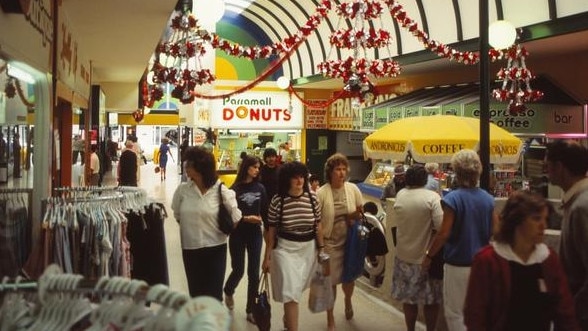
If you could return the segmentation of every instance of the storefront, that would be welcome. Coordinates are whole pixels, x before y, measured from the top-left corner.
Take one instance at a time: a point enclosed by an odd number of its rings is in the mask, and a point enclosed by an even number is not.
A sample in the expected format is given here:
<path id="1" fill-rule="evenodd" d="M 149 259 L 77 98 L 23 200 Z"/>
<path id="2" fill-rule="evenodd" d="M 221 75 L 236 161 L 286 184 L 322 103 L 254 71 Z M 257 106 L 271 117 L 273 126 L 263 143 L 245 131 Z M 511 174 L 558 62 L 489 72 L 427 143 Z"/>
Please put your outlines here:
<path id="1" fill-rule="evenodd" d="M 524 111 L 515 115 L 509 113 L 505 104 L 494 102 L 490 104 L 491 121 L 495 124 L 518 137 L 522 142 L 521 161 L 492 163 L 493 171 L 494 194 L 498 197 L 506 197 L 514 190 L 525 187 L 539 191 L 547 197 L 552 197 L 557 194 L 552 191 L 543 172 L 543 154 L 539 152 L 543 148 L 542 144 L 549 138 L 564 137 L 586 138 L 586 114 L 585 107 L 545 78 L 539 77 L 534 82 L 534 87 L 545 92 L 545 96 L 540 103 L 529 103 Z M 402 118 L 436 115 L 450 115 L 479 118 L 478 84 L 464 84 L 457 86 L 449 86 L 426 88 L 413 92 L 366 109 L 362 113 L 362 130 L 372 132 L 386 124 Z M 375 163 L 379 165 L 374 168 L 364 183 L 366 198 L 378 198 L 387 182 L 386 174 L 391 179 L 391 166 Z M 391 162 L 405 162 L 405 159 L 396 159 Z M 430 160 L 441 163 L 448 160 Z"/>
<path id="2" fill-rule="evenodd" d="M 201 118 L 208 117 L 210 121 L 208 126 L 217 132 L 217 151 L 219 174 L 237 174 L 241 151 L 262 157 L 264 149 L 271 147 L 280 152 L 285 143 L 288 143 L 287 150 L 284 154 L 287 160 L 304 160 L 303 122 L 304 114 L 302 104 L 299 99 L 291 98 L 288 92 L 280 91 L 252 91 L 221 99 L 211 101 L 207 116 L 197 115 Z"/>

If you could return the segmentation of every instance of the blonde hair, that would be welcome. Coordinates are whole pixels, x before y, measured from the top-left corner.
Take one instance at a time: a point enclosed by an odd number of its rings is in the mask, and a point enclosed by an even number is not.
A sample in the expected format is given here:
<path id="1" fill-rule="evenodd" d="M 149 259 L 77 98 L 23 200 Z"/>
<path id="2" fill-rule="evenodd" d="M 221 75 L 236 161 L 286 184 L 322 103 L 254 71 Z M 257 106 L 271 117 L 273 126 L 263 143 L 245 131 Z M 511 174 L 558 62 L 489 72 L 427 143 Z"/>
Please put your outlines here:
<path id="1" fill-rule="evenodd" d="M 453 155 L 451 161 L 452 168 L 455 173 L 455 183 L 460 187 L 466 187 L 470 188 L 478 186 L 479 179 L 482 172 L 482 165 L 479 156 L 474 150 L 468 149 L 463 149 Z"/>

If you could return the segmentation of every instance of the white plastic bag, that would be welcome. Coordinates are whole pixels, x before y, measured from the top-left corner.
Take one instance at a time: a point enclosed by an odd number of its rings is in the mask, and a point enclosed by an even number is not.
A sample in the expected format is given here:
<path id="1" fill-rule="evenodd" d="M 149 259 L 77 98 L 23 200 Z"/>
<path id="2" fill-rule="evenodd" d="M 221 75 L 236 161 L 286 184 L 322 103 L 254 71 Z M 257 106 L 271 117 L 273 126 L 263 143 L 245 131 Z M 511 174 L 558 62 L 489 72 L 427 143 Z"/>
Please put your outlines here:
<path id="1" fill-rule="evenodd" d="M 323 267 L 320 263 L 316 263 L 318 264 L 313 273 L 313 276 L 311 280 L 309 298 L 308 306 L 310 311 L 314 313 L 323 312 L 334 307 L 334 299 L 332 285 L 330 276 L 325 276 L 323 271 Z"/>

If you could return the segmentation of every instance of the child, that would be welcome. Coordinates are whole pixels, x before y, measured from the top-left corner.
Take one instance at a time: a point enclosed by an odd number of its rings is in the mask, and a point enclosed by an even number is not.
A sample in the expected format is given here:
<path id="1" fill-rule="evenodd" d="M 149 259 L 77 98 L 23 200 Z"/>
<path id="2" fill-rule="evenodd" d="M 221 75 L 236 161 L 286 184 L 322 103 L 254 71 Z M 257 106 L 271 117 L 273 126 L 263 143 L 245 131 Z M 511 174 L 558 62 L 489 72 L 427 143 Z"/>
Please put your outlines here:
<path id="1" fill-rule="evenodd" d="M 320 186 L 320 180 L 318 176 L 313 174 L 309 178 L 309 182 L 311 191 L 316 193 L 316 192 Z"/>

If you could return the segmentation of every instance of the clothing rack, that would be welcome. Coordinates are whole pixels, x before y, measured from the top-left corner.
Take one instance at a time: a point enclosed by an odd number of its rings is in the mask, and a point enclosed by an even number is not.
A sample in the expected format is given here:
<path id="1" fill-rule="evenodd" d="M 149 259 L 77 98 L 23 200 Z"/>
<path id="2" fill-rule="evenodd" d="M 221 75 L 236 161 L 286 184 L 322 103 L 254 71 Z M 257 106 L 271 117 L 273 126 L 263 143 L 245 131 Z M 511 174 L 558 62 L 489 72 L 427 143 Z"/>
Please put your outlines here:
<path id="1" fill-rule="evenodd" d="M 32 200 L 33 192 L 32 188 L 2 188 L 0 191 L 0 200 L 2 204 L 2 215 L 0 215 L 0 222 L 2 222 L 0 229 L 0 277 L 8 275 L 12 276 L 16 275 L 30 254 L 32 247 Z"/>
<path id="2" fill-rule="evenodd" d="M 212 319 L 216 322 L 216 330 L 229 330 L 231 318 L 228 311 L 218 300 L 207 297 L 190 298 L 188 294 L 177 292 L 162 284 L 150 286 L 144 281 L 122 277 L 102 277 L 96 280 L 88 279 L 81 275 L 64 273 L 57 265 L 49 265 L 37 281 L 22 281 L 22 277 L 17 277 L 10 281 L 6 276 L 0 285 L 0 320 L 3 326 L 9 329 L 24 329 L 38 331 L 45 331 L 73 329 L 102 330 L 106 329 L 119 330 L 183 330 L 192 329 L 204 320 L 209 324 Z M 152 304 L 158 305 L 160 309 L 153 309 Z"/>
<path id="3" fill-rule="evenodd" d="M 144 281 L 140 280 L 116 276 L 112 277 L 102 277 L 98 279 L 90 279 L 78 274 L 70 274 L 62 273 L 58 265 L 53 264 L 48 266 L 45 272 L 38 281 L 23 280 L 23 278 L 19 276 L 10 281 L 5 276 L 0 285 L 0 296 L 12 292 L 25 292 L 27 293 L 36 292 L 42 295 L 44 292 L 51 293 L 61 293 L 90 294 L 94 297 L 116 296 L 125 295 L 133 298 L 137 301 L 147 301 L 171 308 L 178 309 L 189 300 L 190 296 L 170 289 L 168 286 L 161 284 L 150 286 Z M 176 296 L 175 300 L 169 300 L 169 296 Z"/>

